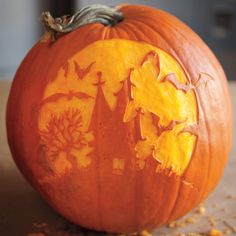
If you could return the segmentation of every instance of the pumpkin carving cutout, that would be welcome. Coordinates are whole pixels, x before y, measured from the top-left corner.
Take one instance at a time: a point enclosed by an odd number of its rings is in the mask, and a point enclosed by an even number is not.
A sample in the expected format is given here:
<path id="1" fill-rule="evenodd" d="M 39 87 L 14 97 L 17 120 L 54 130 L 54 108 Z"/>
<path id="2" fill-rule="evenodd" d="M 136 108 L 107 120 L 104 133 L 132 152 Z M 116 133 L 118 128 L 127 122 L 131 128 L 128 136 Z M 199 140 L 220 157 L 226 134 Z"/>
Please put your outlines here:
<path id="1" fill-rule="evenodd" d="M 218 182 L 227 159 L 231 143 L 232 111 L 225 75 L 217 60 L 200 38 L 181 22 L 174 17 L 162 11 L 143 6 L 126 5 L 116 9 L 96 5 L 81 10 L 80 12 L 94 12 L 96 19 L 86 18 L 87 24 L 81 25 L 82 20 L 78 14 L 70 18 L 66 17 L 54 19 L 44 13 L 44 19 L 48 33 L 34 46 L 20 66 L 14 80 L 8 102 L 7 115 L 8 140 L 15 162 L 24 175 L 33 186 L 53 208 L 72 222 L 91 229 L 109 232 L 134 232 L 153 228 L 182 216 L 206 198 Z"/>

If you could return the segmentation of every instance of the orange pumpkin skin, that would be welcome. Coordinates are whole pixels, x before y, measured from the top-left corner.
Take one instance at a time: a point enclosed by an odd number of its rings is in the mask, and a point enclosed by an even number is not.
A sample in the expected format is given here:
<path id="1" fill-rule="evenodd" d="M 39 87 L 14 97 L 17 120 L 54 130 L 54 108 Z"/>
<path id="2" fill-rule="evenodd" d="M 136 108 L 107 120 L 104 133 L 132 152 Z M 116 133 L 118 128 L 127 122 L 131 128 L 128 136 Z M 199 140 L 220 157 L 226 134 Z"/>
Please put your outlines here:
<path id="1" fill-rule="evenodd" d="M 206 198 L 216 185 L 223 171 L 228 156 L 231 143 L 232 117 L 231 103 L 224 72 L 213 54 L 200 38 L 185 25 L 174 17 L 162 11 L 143 6 L 127 5 L 120 8 L 126 18 L 114 27 L 106 27 L 100 24 L 93 24 L 84 26 L 73 32 L 62 36 L 56 42 L 40 41 L 36 44 L 26 57 L 17 72 L 12 86 L 8 102 L 6 121 L 9 145 L 16 164 L 30 183 L 53 208 L 71 221 L 82 226 L 92 229 L 109 232 L 131 232 L 154 228 L 184 215 Z M 125 78 L 121 78 L 120 89 L 116 91 L 117 103 L 112 111 L 107 103 L 102 70 L 93 74 L 98 80 L 93 85 L 97 92 L 94 97 L 82 92 L 76 94 L 70 91 L 67 95 L 61 95 L 59 81 L 55 91 L 56 96 L 50 100 L 49 109 L 58 103 L 58 107 L 71 102 L 76 95 L 79 99 L 93 99 L 94 105 L 88 130 L 83 132 L 84 138 L 87 132 L 92 131 L 93 138 L 85 144 L 81 140 L 77 133 L 70 136 L 71 143 L 77 137 L 74 145 L 85 145 L 90 147 L 91 151 L 87 153 L 89 157 L 88 161 L 82 161 L 82 168 L 73 156 L 68 155 L 55 165 L 57 156 L 52 157 L 54 171 L 45 160 L 47 151 L 51 151 L 50 142 L 53 130 L 67 119 L 79 124 L 81 120 L 75 109 L 70 111 L 62 108 L 63 112 L 54 114 L 45 131 L 40 130 L 39 115 L 43 116 L 42 103 L 47 88 L 53 93 L 53 84 L 60 70 L 65 74 L 71 70 L 65 67 L 67 61 L 82 50 L 97 42 L 103 42 L 107 40 L 123 40 L 150 45 L 161 50 L 166 53 L 180 65 L 189 83 L 177 83 L 171 76 L 166 77 L 168 85 L 176 89 L 179 95 L 193 93 L 196 103 L 197 122 L 194 128 L 184 131 L 195 136 L 191 159 L 186 168 L 179 174 L 170 168 L 160 168 L 157 172 L 158 160 L 151 155 L 137 165 L 137 150 L 135 146 L 139 139 L 146 139 L 142 135 L 143 130 L 138 130 L 143 123 L 136 110 L 135 118 L 126 123 L 122 120 L 128 102 L 133 99 L 131 92 L 135 93 L 132 82 Z M 77 66 L 77 74 L 85 81 L 84 75 L 86 71 Z M 164 127 L 162 131 L 168 133 L 177 123 L 172 123 L 173 127 Z M 165 67 L 160 59 L 160 70 Z M 143 113 L 152 112 L 144 107 Z M 156 94 L 156 99 L 166 99 Z M 131 71 L 127 71 L 127 77 L 133 72 L 131 67 Z M 154 56 L 151 51 L 147 56 Z M 95 67 L 91 64 L 88 70 Z M 85 60 L 81 55 L 81 63 Z M 115 55 L 120 52 L 110 52 Z M 114 66 L 120 62 L 114 61 Z M 140 60 L 140 67 L 144 65 Z M 162 152 L 167 153 L 168 149 Z"/>

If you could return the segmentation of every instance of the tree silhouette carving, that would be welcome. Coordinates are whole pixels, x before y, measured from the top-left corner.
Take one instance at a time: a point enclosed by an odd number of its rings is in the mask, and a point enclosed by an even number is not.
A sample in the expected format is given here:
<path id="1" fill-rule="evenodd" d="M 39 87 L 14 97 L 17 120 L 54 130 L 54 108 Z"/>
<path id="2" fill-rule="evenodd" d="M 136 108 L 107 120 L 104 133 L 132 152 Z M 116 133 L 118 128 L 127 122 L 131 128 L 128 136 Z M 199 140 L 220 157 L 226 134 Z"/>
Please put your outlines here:
<path id="1" fill-rule="evenodd" d="M 82 148 L 87 145 L 87 142 L 83 132 L 81 131 L 82 123 L 82 118 L 81 113 L 79 109 L 68 109 L 59 114 L 52 114 L 50 119 L 45 129 L 40 131 L 41 141 L 45 151 L 47 160 L 53 172 L 61 172 L 56 168 L 55 164 L 58 158 L 63 157 L 67 158 L 62 162 L 70 162 L 70 165 L 67 166 L 72 166 L 76 164 L 75 159 L 71 156 L 71 152 L 74 148 L 78 150 Z"/>

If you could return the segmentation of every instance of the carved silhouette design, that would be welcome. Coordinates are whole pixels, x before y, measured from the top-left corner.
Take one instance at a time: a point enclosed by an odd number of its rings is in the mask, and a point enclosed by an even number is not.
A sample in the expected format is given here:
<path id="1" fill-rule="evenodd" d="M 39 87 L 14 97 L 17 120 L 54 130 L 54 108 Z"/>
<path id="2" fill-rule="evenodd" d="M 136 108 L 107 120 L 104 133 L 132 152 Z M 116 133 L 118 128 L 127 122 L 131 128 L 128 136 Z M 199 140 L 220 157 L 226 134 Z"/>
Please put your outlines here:
<path id="1" fill-rule="evenodd" d="M 211 76 L 201 72 L 198 78 L 193 82 L 187 80 L 186 76 L 181 74 L 178 63 L 169 55 L 159 49 L 147 50 L 139 56 L 139 63 L 131 57 L 127 59 L 127 65 L 120 66 L 120 62 L 114 63 L 114 70 L 107 69 L 103 64 L 112 65 L 108 63 L 113 60 L 115 55 L 106 50 L 106 54 L 102 54 L 106 47 L 98 47 L 102 56 L 95 59 L 92 54 L 93 50 L 86 52 L 86 48 L 70 59 L 63 65 L 57 79 L 52 83 L 52 87 L 47 91 L 54 91 L 46 95 L 40 105 L 41 113 L 46 106 L 54 104 L 54 110 L 47 109 L 52 113 L 50 119 L 46 118 L 46 128 L 40 129 L 41 143 L 44 148 L 45 154 L 52 173 L 60 175 L 73 168 L 86 167 L 92 165 L 99 169 L 113 169 L 114 174 L 122 174 L 126 168 L 131 168 L 141 170 L 145 168 L 148 160 L 156 160 L 156 171 L 165 173 L 167 175 L 175 174 L 181 176 L 188 165 L 195 149 L 198 133 L 198 103 L 196 93 L 197 87 L 203 84 L 207 85 L 209 81 L 213 80 Z M 123 73 L 118 74 L 118 68 Z M 83 62 L 78 60 L 84 58 Z M 57 103 L 60 109 L 56 107 Z"/>
<path id="2" fill-rule="evenodd" d="M 76 165 L 76 161 L 73 155 L 77 149 L 79 150 L 87 145 L 87 141 L 84 134 L 81 130 L 82 124 L 82 118 L 80 110 L 76 109 L 69 109 L 58 115 L 53 113 L 50 120 L 47 125 L 45 129 L 40 131 L 41 140 L 41 144 L 43 145 L 45 153 L 46 153 L 46 157 L 51 168 L 51 171 L 55 174 L 59 174 L 63 173 L 66 169 L 70 169 L 74 165 Z"/>
<path id="3" fill-rule="evenodd" d="M 179 83 L 179 82 L 176 77 L 174 73 L 170 74 L 168 74 L 163 80 L 163 82 L 169 82 L 178 90 L 180 90 L 184 92 L 185 93 L 189 92 L 190 90 L 195 89 L 202 84 L 205 84 L 205 87 L 209 81 L 214 79 L 211 76 L 204 73 L 200 73 L 198 78 L 191 84 L 192 83 L 185 84 Z"/>
<path id="4" fill-rule="evenodd" d="M 75 71 L 77 73 L 78 79 L 82 80 L 90 71 L 92 66 L 93 66 L 94 63 L 95 65 L 95 61 L 91 63 L 85 68 L 81 68 L 77 61 L 74 61 Z"/>
<path id="5" fill-rule="evenodd" d="M 163 124 L 164 120 L 162 121 L 158 111 L 154 113 L 153 111 L 152 103 L 145 102 L 142 96 L 139 102 L 135 100 L 140 99 L 138 94 L 142 85 L 144 91 L 148 83 L 152 83 L 159 87 L 164 83 L 169 83 L 173 85 L 176 90 L 180 90 L 185 94 L 191 90 L 195 90 L 195 88 L 203 83 L 207 83 L 208 79 L 203 80 L 200 76 L 193 85 L 189 81 L 189 84 L 179 82 L 174 73 L 169 74 L 163 77 L 161 73 L 161 61 L 159 55 L 154 51 L 149 51 L 141 61 L 140 66 L 135 68 L 131 68 L 127 80 L 127 87 L 129 102 L 128 101 L 125 117 L 125 122 L 134 122 L 136 135 L 135 133 L 137 163 L 139 168 L 143 169 L 148 158 L 152 157 L 157 160 L 157 171 L 163 171 L 164 169 L 168 169 L 168 173 L 175 173 L 179 167 L 175 168 L 168 164 L 170 161 L 168 157 L 170 154 L 163 152 L 163 149 L 169 150 L 167 148 L 164 139 L 169 139 L 169 145 L 177 145 L 181 137 L 183 140 L 187 133 L 193 136 L 197 136 L 198 132 L 197 119 L 195 123 L 189 123 L 186 117 L 180 117 L 176 119 L 170 119 Z M 160 108 L 165 110 L 161 112 L 163 118 L 163 113 L 172 111 L 165 108 L 165 100 L 164 98 Z M 151 98 L 154 102 L 157 99 L 159 94 L 154 94 L 155 97 L 152 98 L 152 93 L 147 92 L 146 96 Z M 168 96 L 166 96 L 166 101 L 174 105 L 170 108 L 175 111 L 175 100 L 171 101 L 168 100 Z M 152 126 L 149 132 L 146 132 L 145 122 L 149 123 L 149 127 Z M 149 67 L 149 76 L 147 79 L 147 69 Z M 160 96 L 164 93 L 160 90 Z M 181 171 L 177 174 L 181 175 Z M 191 159 L 190 155 L 188 158 Z"/>
<path id="6" fill-rule="evenodd" d="M 56 93 L 50 96 L 43 100 L 40 104 L 40 106 L 42 106 L 49 103 L 53 102 L 57 102 L 59 99 L 63 98 L 67 98 L 68 100 L 72 100 L 73 98 L 82 99 L 91 99 L 92 97 L 87 94 L 82 92 L 70 91 L 67 93 Z"/>
<path id="7" fill-rule="evenodd" d="M 159 136 L 165 131 L 169 131 L 173 130 L 173 128 L 177 125 L 181 123 L 182 122 L 173 120 L 166 126 L 162 126 L 160 123 L 160 117 L 152 113 L 151 112 L 152 120 L 152 124 L 155 126 L 156 130 L 156 135 Z"/>
<path id="8" fill-rule="evenodd" d="M 69 70 L 69 68 L 70 66 L 68 61 L 66 61 L 62 67 L 62 68 L 64 71 L 64 77 L 67 78 Z"/>
<path id="9" fill-rule="evenodd" d="M 142 130 L 142 126 L 141 123 L 142 117 L 144 114 L 144 112 L 141 107 L 135 110 L 136 115 L 134 119 L 135 127 L 135 141 L 138 142 L 139 140 L 143 141 L 141 140 L 146 140 L 146 139 L 143 134 Z"/>
<path id="10" fill-rule="evenodd" d="M 90 72 L 92 67 L 96 62 L 94 61 L 90 63 L 87 67 L 83 68 L 80 66 L 77 60 L 75 60 L 73 61 L 74 65 L 74 69 L 76 73 L 79 80 L 85 79 L 83 78 Z M 67 77 L 69 72 L 70 66 L 70 65 L 69 61 L 66 61 L 62 67 L 64 70 L 64 75 L 66 79 Z"/>
<path id="11" fill-rule="evenodd" d="M 94 162 L 96 168 L 101 169 L 102 167 L 112 169 L 114 174 L 122 174 L 128 163 L 132 162 L 126 158 L 132 154 L 129 149 L 130 143 L 127 142 L 128 138 L 126 138 L 129 132 L 128 128 L 128 124 L 123 122 L 123 118 L 126 106 L 126 93 L 123 86 L 118 92 L 114 94 L 117 98 L 116 110 L 112 111 L 108 104 L 104 95 L 103 87 L 107 84 L 103 78 L 103 72 L 97 72 L 97 81 L 93 85 L 97 88 L 97 92 L 94 105 L 88 132 L 93 132 L 94 138 L 89 144 L 93 149 L 89 155 Z M 101 167 L 101 162 L 103 164 Z"/>

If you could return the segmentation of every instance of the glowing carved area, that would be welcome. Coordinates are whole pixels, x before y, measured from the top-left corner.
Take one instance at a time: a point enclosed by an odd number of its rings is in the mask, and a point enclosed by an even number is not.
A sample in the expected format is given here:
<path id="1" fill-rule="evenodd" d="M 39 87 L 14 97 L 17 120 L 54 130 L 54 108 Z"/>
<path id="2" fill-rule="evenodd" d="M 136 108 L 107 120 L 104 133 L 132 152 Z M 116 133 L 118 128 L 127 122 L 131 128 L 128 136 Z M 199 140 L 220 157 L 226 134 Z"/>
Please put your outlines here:
<path id="1" fill-rule="evenodd" d="M 118 93 L 125 88 L 127 99 L 126 108 L 120 122 L 135 128 L 132 140 L 135 140 L 134 150 L 136 154 L 136 169 L 142 170 L 148 158 L 153 158 L 157 160 L 157 171 L 168 169 L 178 175 L 182 175 L 190 162 L 196 144 L 197 136 L 190 128 L 197 126 L 197 114 L 198 110 L 196 96 L 182 69 L 175 59 L 160 49 L 147 44 L 131 41 L 114 39 L 112 40 L 98 41 L 88 46 L 76 54 L 62 65 L 55 79 L 47 84 L 41 104 L 38 125 L 41 137 L 41 142 L 44 147 L 47 162 L 54 175 L 60 175 L 76 167 L 77 169 L 89 167 L 94 159 L 89 155 L 94 149 L 93 142 L 96 138 L 94 131 L 89 129 L 96 104 L 98 89 L 97 83 L 99 74 L 103 83 L 100 87 L 105 103 L 111 112 L 111 116 L 115 116 L 119 101 Z M 78 111 L 77 118 L 80 122 L 75 133 L 71 132 L 74 121 L 65 120 L 64 125 L 67 131 L 49 127 L 52 123 L 60 120 L 58 127 L 62 124 L 61 120 L 65 119 L 65 114 L 70 111 Z M 121 174 L 126 166 L 126 158 L 134 158 L 126 156 L 118 150 L 115 156 L 110 156 L 111 166 L 115 173 Z M 55 149 L 51 143 L 59 138 L 60 145 Z M 55 131 L 58 136 L 53 136 L 54 141 L 49 141 L 49 136 Z M 189 89 L 185 91 L 178 88 L 189 85 Z M 72 137 L 70 143 L 67 134 Z M 69 147 L 65 150 L 66 142 Z M 174 75 L 174 80 L 170 75 Z"/>
<path id="2" fill-rule="evenodd" d="M 117 158 L 113 158 L 113 159 L 112 163 L 113 173 L 118 174 L 122 174 L 123 169 L 124 171 L 125 165 L 125 159 Z"/>
<path id="3" fill-rule="evenodd" d="M 136 148 L 139 166 L 141 169 L 144 168 L 145 159 L 152 155 L 160 164 L 157 168 L 157 172 L 166 169 L 170 169 L 177 174 L 181 175 L 187 167 L 192 156 L 192 153 L 195 146 L 196 136 L 193 132 L 181 132 L 187 127 L 197 123 L 197 114 L 196 99 L 193 91 L 189 90 L 188 93 L 174 87 L 172 83 L 163 80 L 170 74 L 170 67 L 177 84 L 178 83 L 181 85 L 180 81 L 188 82 L 181 68 L 174 59 L 167 54 L 159 51 L 150 51 L 144 58 L 140 67 L 133 69 L 128 79 L 130 86 L 131 98 L 126 110 L 124 117 L 124 122 L 129 122 L 137 117 L 138 111 L 142 111 L 139 121 L 140 130 L 142 131 L 140 139 L 137 143 Z"/>

